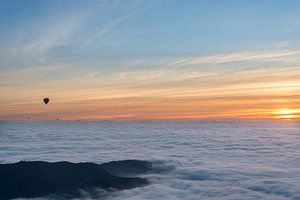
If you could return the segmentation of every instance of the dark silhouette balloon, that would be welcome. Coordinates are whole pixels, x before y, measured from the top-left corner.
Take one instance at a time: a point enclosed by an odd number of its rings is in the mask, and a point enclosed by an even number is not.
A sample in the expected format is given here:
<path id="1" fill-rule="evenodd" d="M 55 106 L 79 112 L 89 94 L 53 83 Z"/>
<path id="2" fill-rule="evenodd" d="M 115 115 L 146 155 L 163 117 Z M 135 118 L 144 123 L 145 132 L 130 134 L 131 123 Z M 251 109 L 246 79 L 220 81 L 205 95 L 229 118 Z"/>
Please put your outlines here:
<path id="1" fill-rule="evenodd" d="M 44 98 L 43 100 L 45 104 L 48 104 L 49 100 L 49 98 Z"/>

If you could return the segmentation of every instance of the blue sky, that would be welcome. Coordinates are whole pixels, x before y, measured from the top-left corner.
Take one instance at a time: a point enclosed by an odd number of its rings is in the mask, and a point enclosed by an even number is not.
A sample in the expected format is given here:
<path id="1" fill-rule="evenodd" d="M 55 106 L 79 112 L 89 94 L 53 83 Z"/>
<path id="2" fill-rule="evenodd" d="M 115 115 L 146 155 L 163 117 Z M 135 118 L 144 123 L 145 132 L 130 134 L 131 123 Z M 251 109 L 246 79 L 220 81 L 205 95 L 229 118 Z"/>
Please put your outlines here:
<path id="1" fill-rule="evenodd" d="M 21 1 L 1 1 L 0 19 L 2 51 L 25 46 L 33 43 L 46 42 L 52 43 L 44 47 L 39 47 L 41 51 L 45 51 L 50 62 L 90 61 L 92 59 L 101 59 L 112 67 L 116 61 L 115 57 L 123 61 L 148 58 L 153 59 L 158 59 L 170 57 L 207 55 L 253 49 L 265 49 L 283 43 L 298 43 L 300 31 L 299 25 L 300 1 L 173 1 L 44 1 Z M 4 54 L 6 63 L 11 66 L 21 67 L 25 65 L 20 58 L 14 59 L 18 52 Z"/>
<path id="2" fill-rule="evenodd" d="M 25 89 L 37 92 L 44 90 L 51 94 L 59 96 L 62 92 L 57 88 L 59 83 L 64 89 L 78 85 L 77 91 L 85 88 L 92 89 L 102 85 L 115 88 L 127 83 L 129 88 L 142 83 L 153 85 L 158 84 L 167 85 L 175 80 L 198 75 L 202 77 L 208 74 L 219 74 L 234 73 L 255 68 L 259 69 L 268 67 L 270 72 L 274 69 L 299 68 L 300 2 L 295 0 L 283 1 L 276 0 L 252 1 L 212 1 L 190 0 L 186 1 L 168 0 L 145 1 L 141 0 L 121 1 L 114 0 L 110 1 L 92 0 L 87 1 L 55 0 L 42 1 L 28 0 L 2 0 L 0 8 L 0 63 L 2 92 L 11 91 L 17 91 L 2 102 L 7 105 L 11 102 L 18 103 L 25 97 L 30 103 L 34 100 L 17 92 Z M 67 101 L 73 98 L 62 98 Z M 95 90 L 90 95 L 96 95 Z M 47 91 L 51 85 L 52 90 Z"/>

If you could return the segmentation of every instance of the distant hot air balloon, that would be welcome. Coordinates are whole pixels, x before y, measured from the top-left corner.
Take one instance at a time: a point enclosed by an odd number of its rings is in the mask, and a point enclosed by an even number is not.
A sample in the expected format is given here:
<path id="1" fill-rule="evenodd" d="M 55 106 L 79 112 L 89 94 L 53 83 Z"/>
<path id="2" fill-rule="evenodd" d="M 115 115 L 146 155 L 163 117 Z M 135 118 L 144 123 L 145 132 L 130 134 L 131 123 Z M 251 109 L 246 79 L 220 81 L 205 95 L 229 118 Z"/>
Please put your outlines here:
<path id="1" fill-rule="evenodd" d="M 44 98 L 43 100 L 45 104 L 48 104 L 49 100 L 49 98 Z"/>

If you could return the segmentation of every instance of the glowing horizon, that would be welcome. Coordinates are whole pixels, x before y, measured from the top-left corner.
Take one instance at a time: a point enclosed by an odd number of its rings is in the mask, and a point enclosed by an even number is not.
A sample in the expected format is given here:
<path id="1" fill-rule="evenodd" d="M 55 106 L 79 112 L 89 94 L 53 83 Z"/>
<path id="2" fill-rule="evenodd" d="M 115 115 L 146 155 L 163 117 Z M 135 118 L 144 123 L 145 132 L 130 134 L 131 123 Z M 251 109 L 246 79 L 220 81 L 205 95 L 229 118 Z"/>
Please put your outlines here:
<path id="1" fill-rule="evenodd" d="M 296 19 L 300 17 L 296 8 L 300 6 L 299 2 L 266 1 L 240 2 L 231 3 L 203 1 L 177 2 L 154 2 L 132 0 L 126 3 L 119 1 L 62 2 L 58 1 L 48 1 L 40 2 L 30 1 L 25 5 L 10 1 L 3 1 L 1 8 L 12 12 L 2 12 L 0 23 L 1 28 L 0 69 L 0 120 L 26 120 L 28 116 L 33 120 L 52 120 L 58 118 L 65 120 L 226 120 L 236 119 L 298 120 L 300 116 L 300 48 L 299 41 L 300 29 Z M 46 107 L 42 101 L 45 96 L 51 99 Z"/>

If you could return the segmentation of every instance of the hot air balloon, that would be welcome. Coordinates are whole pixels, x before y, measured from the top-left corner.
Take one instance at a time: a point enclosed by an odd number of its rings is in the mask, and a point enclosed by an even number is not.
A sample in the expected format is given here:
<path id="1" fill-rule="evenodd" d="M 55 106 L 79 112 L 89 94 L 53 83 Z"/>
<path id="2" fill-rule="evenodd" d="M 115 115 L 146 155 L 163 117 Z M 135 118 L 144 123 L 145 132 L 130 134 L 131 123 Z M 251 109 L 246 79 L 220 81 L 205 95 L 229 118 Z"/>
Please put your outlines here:
<path id="1" fill-rule="evenodd" d="M 49 100 L 49 98 L 44 98 L 43 100 L 45 104 L 48 104 Z"/>

